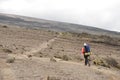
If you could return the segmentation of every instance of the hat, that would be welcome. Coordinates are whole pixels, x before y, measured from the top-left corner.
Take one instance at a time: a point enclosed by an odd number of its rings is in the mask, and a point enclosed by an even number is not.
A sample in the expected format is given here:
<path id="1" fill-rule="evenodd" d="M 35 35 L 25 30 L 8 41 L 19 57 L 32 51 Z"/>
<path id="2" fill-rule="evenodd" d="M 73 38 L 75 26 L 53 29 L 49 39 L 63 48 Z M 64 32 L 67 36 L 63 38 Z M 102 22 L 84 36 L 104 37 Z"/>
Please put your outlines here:
<path id="1" fill-rule="evenodd" d="M 87 43 L 84 43 L 84 46 L 87 46 Z"/>

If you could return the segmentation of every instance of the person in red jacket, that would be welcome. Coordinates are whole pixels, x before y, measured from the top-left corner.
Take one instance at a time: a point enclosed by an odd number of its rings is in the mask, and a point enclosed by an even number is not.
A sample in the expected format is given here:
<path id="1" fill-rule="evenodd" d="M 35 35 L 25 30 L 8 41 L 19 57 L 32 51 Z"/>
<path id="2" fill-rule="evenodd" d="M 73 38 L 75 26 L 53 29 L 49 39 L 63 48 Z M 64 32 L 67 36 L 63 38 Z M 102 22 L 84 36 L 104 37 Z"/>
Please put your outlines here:
<path id="1" fill-rule="evenodd" d="M 87 66 L 87 63 L 89 67 L 90 65 L 89 61 L 90 53 L 90 48 L 88 44 L 86 43 L 84 43 L 84 48 L 83 46 L 81 51 L 84 56 L 85 62 L 85 66 Z"/>

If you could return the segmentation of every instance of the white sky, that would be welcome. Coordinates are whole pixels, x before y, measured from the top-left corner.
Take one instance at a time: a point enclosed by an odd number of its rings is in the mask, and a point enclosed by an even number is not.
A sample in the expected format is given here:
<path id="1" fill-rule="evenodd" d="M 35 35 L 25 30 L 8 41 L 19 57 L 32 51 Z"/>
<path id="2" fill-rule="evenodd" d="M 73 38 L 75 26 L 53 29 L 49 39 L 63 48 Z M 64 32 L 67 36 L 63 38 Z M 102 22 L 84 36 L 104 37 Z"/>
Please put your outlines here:
<path id="1" fill-rule="evenodd" d="M 115 31 L 119 31 L 120 33 L 120 0 L 0 0 L 0 12 L 5 13 L 15 14 L 27 16 L 35 17 L 39 18 L 52 20 L 66 22 L 81 24 L 86 25 L 93 26 L 101 28 Z"/>

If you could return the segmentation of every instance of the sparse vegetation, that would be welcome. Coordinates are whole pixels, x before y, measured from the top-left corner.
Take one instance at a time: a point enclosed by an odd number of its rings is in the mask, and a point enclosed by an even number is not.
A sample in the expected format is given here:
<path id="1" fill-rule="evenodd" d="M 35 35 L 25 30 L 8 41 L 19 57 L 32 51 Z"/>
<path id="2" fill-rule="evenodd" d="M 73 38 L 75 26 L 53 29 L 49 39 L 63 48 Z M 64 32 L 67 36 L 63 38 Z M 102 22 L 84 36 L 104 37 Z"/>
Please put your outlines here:
<path id="1" fill-rule="evenodd" d="M 73 55 L 73 60 L 78 61 L 83 61 L 84 59 L 79 55 Z"/>
<path id="2" fill-rule="evenodd" d="M 120 46 L 119 39 L 110 37 L 111 36 L 104 35 L 98 36 L 98 38 L 99 39 L 93 40 L 90 42 L 96 43 L 105 44 L 115 46 Z"/>
<path id="3" fill-rule="evenodd" d="M 120 69 L 120 65 L 118 63 L 114 58 L 108 57 L 109 58 L 105 58 L 106 63 L 110 66 Z"/>
<path id="4" fill-rule="evenodd" d="M 52 45 L 50 48 L 51 49 L 53 49 Z"/>
<path id="5" fill-rule="evenodd" d="M 93 63 L 96 65 L 98 65 L 110 68 L 110 67 L 114 67 L 120 69 L 120 66 L 117 61 L 113 58 L 109 57 L 105 58 L 101 58 L 97 57 L 94 61 L 93 59 Z"/>
<path id="6" fill-rule="evenodd" d="M 116 38 L 101 36 L 94 35 L 86 33 L 79 33 L 61 32 L 58 34 L 52 31 L 48 32 L 44 30 L 33 30 L 25 28 L 22 29 L 18 27 L 18 28 L 13 27 L 13 30 L 11 26 L 7 28 L 0 28 L 0 33 L 1 37 L 0 42 L 0 55 L 1 71 L 5 65 L 5 70 L 7 73 L 6 66 L 8 70 L 13 71 L 14 69 L 13 76 L 14 77 L 18 79 L 24 79 L 32 80 L 36 79 L 43 80 L 41 79 L 52 80 L 87 80 L 88 76 L 84 77 L 89 74 L 89 76 L 91 80 L 95 80 L 96 76 L 100 80 L 107 80 L 111 79 L 112 74 L 110 73 L 105 74 L 108 70 L 108 72 L 112 72 L 113 70 L 113 75 L 117 75 L 115 77 L 120 76 L 117 72 L 118 69 L 120 69 L 120 58 L 119 60 L 120 54 L 119 55 L 120 50 L 119 48 L 120 42 Z M 88 43 L 90 46 L 93 53 L 90 58 L 91 59 L 90 63 L 91 62 L 93 61 L 94 65 L 99 65 L 97 66 L 92 66 L 89 68 L 84 66 L 84 56 L 80 54 L 82 52 L 80 52 L 84 42 Z M 16 58 L 12 57 L 6 59 L 6 56 L 17 56 L 15 57 Z M 3 62 L 5 58 L 6 64 Z M 111 57 L 113 58 L 107 58 L 107 56 Z M 15 63 L 13 64 L 7 64 L 7 63 Z M 29 52 L 31 54 L 26 54 Z M 10 65 L 10 69 L 8 66 Z M 86 72 L 85 76 L 84 75 Z M 114 79 L 117 80 L 119 79 Z"/>
<path id="7" fill-rule="evenodd" d="M 60 50 L 64 52 L 65 50 L 64 49 Z"/>
<path id="8" fill-rule="evenodd" d="M 70 60 L 70 59 L 67 55 L 63 55 L 62 58 L 62 59 L 66 61 Z"/>
<path id="9" fill-rule="evenodd" d="M 67 39 L 71 39 L 72 38 L 72 34 L 69 32 L 61 32 L 60 34 L 62 38 Z"/>
<path id="10" fill-rule="evenodd" d="M 12 50 L 8 49 L 1 49 L 6 53 L 12 53 Z"/>
<path id="11" fill-rule="evenodd" d="M 52 62 L 57 62 L 55 58 L 53 57 L 51 57 L 50 60 Z"/>
<path id="12" fill-rule="evenodd" d="M 93 62 L 95 65 L 98 65 L 110 68 L 110 66 L 106 63 L 104 59 L 98 57 L 94 59 Z"/>
<path id="13" fill-rule="evenodd" d="M 98 71 L 95 73 L 98 75 L 102 75 L 102 72 Z"/>
<path id="14" fill-rule="evenodd" d="M 61 55 L 58 53 L 57 53 L 53 55 L 55 56 L 53 57 L 61 59 Z"/>
<path id="15" fill-rule="evenodd" d="M 44 56 L 42 52 L 38 52 L 34 54 L 34 56 L 39 57 L 43 57 Z"/>
<path id="16" fill-rule="evenodd" d="M 29 59 L 30 58 L 33 56 L 30 54 L 27 55 Z"/>
<path id="17" fill-rule="evenodd" d="M 68 56 L 68 55 L 63 54 L 65 55 L 55 54 L 54 53 L 54 57 L 57 58 L 67 61 L 72 59 L 69 57 Z"/>
<path id="18" fill-rule="evenodd" d="M 52 77 L 48 76 L 47 79 L 48 80 L 60 80 L 60 78 L 56 77 Z"/>
<path id="19" fill-rule="evenodd" d="M 0 44 L 0 47 L 2 47 L 4 46 Z"/>
<path id="20" fill-rule="evenodd" d="M 88 33 L 82 32 L 80 35 L 80 37 L 91 37 L 92 35 Z"/>
<path id="21" fill-rule="evenodd" d="M 96 43 L 105 44 L 113 46 L 120 46 L 120 43 L 119 45 L 118 41 L 110 40 L 94 40 L 90 42 Z"/>
<path id="22" fill-rule="evenodd" d="M 41 52 L 39 52 L 39 57 L 43 57 L 43 53 Z"/>
<path id="23" fill-rule="evenodd" d="M 6 61 L 8 63 L 14 63 L 15 59 L 15 57 L 10 56 L 12 57 L 9 56 Z"/>
<path id="24" fill-rule="evenodd" d="M 5 25 L 1 26 L 4 28 L 8 28 L 9 27 Z"/>

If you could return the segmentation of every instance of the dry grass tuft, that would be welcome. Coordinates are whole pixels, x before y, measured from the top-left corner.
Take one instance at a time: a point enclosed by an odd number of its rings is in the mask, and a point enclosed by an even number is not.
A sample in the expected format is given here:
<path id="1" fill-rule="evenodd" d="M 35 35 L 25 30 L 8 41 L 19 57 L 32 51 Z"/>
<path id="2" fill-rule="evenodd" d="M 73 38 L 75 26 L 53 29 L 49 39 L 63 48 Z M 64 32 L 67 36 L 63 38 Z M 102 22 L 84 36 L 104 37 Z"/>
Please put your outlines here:
<path id="1" fill-rule="evenodd" d="M 62 58 L 62 59 L 66 61 L 70 60 L 70 59 L 67 55 L 63 55 Z"/>
<path id="2" fill-rule="evenodd" d="M 120 69 L 120 65 L 118 63 L 114 58 L 109 57 L 105 59 L 106 63 L 110 66 Z"/>
<path id="3" fill-rule="evenodd" d="M 111 67 L 117 68 L 120 69 L 120 65 L 118 63 L 115 59 L 110 57 L 104 58 L 98 58 L 97 56 L 97 58 L 93 60 L 93 63 L 96 65 L 98 65 L 110 68 Z"/>
<path id="4" fill-rule="evenodd" d="M 8 57 L 6 61 L 8 63 L 14 63 L 15 59 L 15 57 Z"/>
<path id="5" fill-rule="evenodd" d="M 5 25 L 1 26 L 4 28 L 8 28 L 9 27 Z"/>
<path id="6" fill-rule="evenodd" d="M 52 45 L 50 48 L 51 49 L 53 49 Z"/>
<path id="7" fill-rule="evenodd" d="M 57 62 L 55 58 L 53 57 L 51 57 L 50 60 L 52 62 Z"/>
<path id="8" fill-rule="evenodd" d="M 65 55 L 55 54 L 54 53 L 54 57 L 57 58 L 67 61 L 72 59 L 67 55 L 63 54 Z"/>
<path id="9" fill-rule="evenodd" d="M 8 49 L 1 49 L 6 53 L 12 53 L 12 50 Z"/>
<path id="10" fill-rule="evenodd" d="M 104 59 L 98 57 L 94 59 L 93 62 L 95 65 L 98 65 L 110 68 L 110 67 L 106 62 Z"/>
<path id="11" fill-rule="evenodd" d="M 42 52 L 37 52 L 39 53 L 35 53 L 34 56 L 39 57 L 43 57 L 44 56 Z"/>
<path id="12" fill-rule="evenodd" d="M 73 59 L 73 60 L 78 61 L 83 61 L 85 59 L 83 57 L 77 54 L 78 55 L 72 55 Z"/>
<path id="13" fill-rule="evenodd" d="M 110 37 L 111 36 L 102 35 L 97 37 L 99 38 L 91 41 L 93 43 L 97 43 L 109 45 L 114 46 L 120 46 L 119 39 Z"/>
<path id="14" fill-rule="evenodd" d="M 57 58 L 61 59 L 63 57 L 61 55 L 56 53 L 55 55 L 54 53 L 54 57 Z"/>
<path id="15" fill-rule="evenodd" d="M 27 55 L 29 59 L 30 58 L 33 56 L 30 54 Z"/>
<path id="16" fill-rule="evenodd" d="M 48 80 L 60 80 L 60 78 L 56 77 L 52 77 L 48 76 L 47 79 Z"/>

